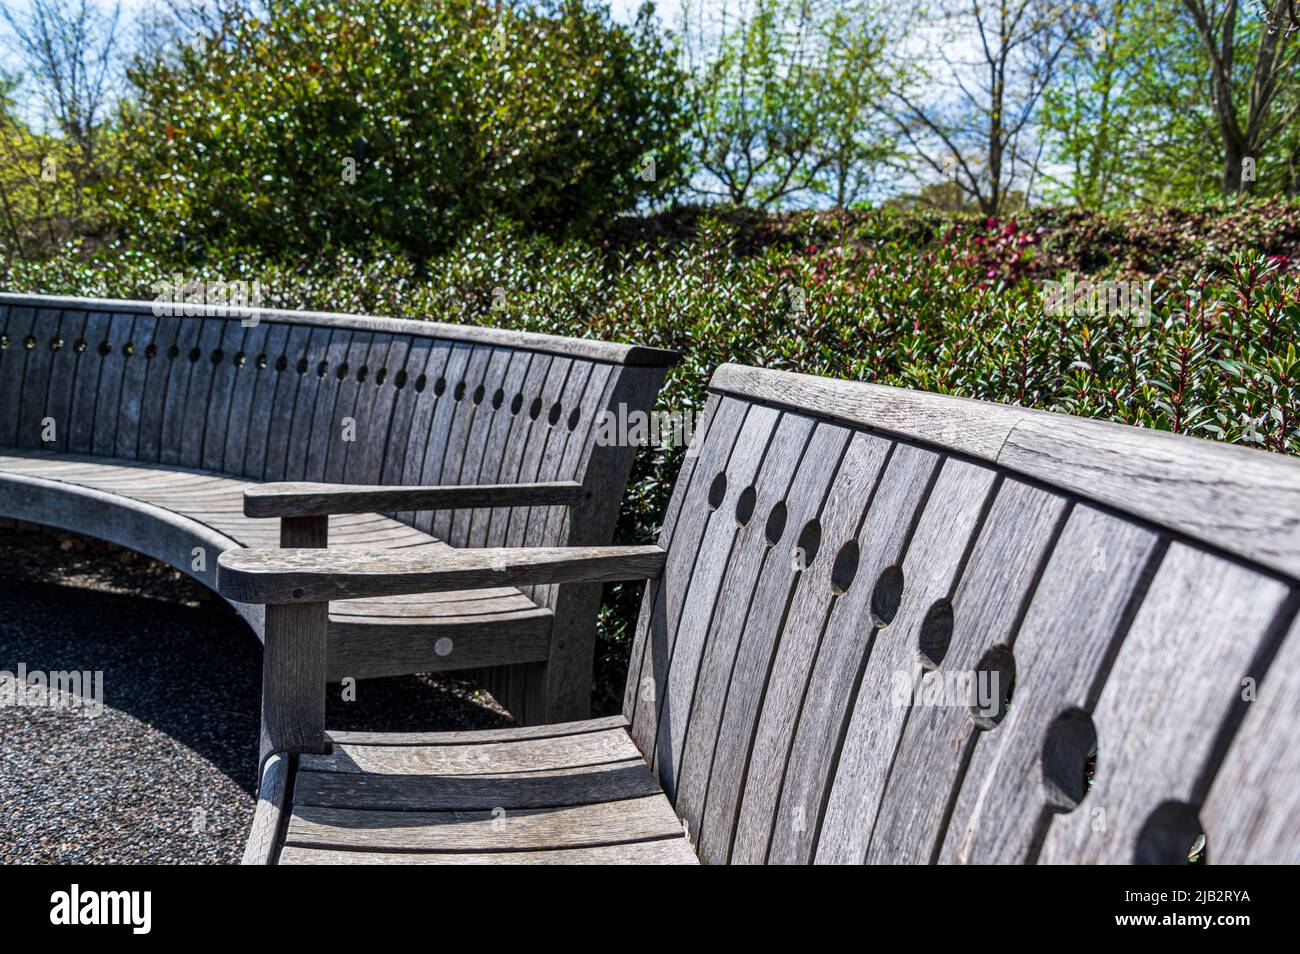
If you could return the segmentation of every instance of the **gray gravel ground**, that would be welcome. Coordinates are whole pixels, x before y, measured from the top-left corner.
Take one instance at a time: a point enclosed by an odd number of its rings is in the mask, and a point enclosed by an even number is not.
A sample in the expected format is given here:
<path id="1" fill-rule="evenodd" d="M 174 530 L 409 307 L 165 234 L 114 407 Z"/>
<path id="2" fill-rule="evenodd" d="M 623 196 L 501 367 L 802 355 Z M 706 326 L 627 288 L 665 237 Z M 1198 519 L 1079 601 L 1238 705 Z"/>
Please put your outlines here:
<path id="1" fill-rule="evenodd" d="M 116 547 L 59 534 L 0 528 L 0 671 L 16 672 L 20 662 L 30 671 L 103 670 L 104 708 L 97 717 L 73 708 L 0 706 L 0 863 L 226 863 L 239 861 L 254 805 L 261 644 L 228 606 L 176 571 Z M 329 694 L 328 723 L 332 728 L 413 730 L 494 727 L 510 723 L 491 697 L 462 680 L 429 676 L 362 681 L 355 702 L 343 703 L 335 686 Z"/>

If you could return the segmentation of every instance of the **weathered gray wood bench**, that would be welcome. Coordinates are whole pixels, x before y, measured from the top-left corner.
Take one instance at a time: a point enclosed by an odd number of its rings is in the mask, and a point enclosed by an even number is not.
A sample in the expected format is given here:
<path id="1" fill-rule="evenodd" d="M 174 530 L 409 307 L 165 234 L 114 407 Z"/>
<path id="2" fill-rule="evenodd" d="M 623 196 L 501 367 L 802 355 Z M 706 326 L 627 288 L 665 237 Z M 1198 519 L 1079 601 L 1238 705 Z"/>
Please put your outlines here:
<path id="1" fill-rule="evenodd" d="M 659 548 L 459 550 L 450 554 L 248 550 L 223 554 L 219 585 L 231 599 L 272 604 L 266 647 L 278 667 L 264 687 L 265 773 L 247 862 L 995 862 L 1066 863 L 1184 861 L 1203 832 L 1210 862 L 1300 862 L 1300 462 L 1258 451 L 1022 409 L 727 365 L 717 371 L 695 448 L 678 477 Z M 498 585 L 649 576 L 620 717 L 504 731 L 416 734 L 326 733 L 322 720 L 323 601 Z"/>
<path id="2" fill-rule="evenodd" d="M 291 545 L 433 554 L 457 547 L 608 544 L 635 447 L 599 445 L 592 437 L 604 411 L 649 410 L 674 354 L 655 349 L 416 321 L 264 310 L 253 312 L 198 307 L 192 316 L 154 316 L 152 303 L 61 298 L 0 294 L 0 515 L 107 539 L 171 563 L 215 589 L 217 554 L 232 547 Z M 329 679 L 455 669 L 475 669 L 520 722 L 586 717 L 599 586 L 502 585 L 470 592 L 341 601 L 329 608 Z M 244 492 L 265 482 L 298 481 L 291 496 L 269 491 L 245 508 Z M 260 634 L 264 624 L 261 606 L 235 605 Z"/>

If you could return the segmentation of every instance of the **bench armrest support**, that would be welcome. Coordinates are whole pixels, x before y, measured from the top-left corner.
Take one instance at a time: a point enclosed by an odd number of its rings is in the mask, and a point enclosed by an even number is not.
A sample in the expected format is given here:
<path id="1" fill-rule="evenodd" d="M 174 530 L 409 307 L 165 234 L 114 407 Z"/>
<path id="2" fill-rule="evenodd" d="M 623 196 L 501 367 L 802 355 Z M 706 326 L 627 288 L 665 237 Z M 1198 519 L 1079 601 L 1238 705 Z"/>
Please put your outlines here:
<path id="1" fill-rule="evenodd" d="M 236 602 L 260 604 L 291 604 L 504 586 L 584 582 L 589 583 L 656 578 L 662 573 L 666 552 L 658 546 L 455 549 L 409 553 L 400 550 L 318 549 L 228 549 L 218 559 L 218 589 L 222 595 Z"/>
<path id="2" fill-rule="evenodd" d="M 531 506 L 576 505 L 587 497 L 579 483 L 569 481 L 516 484 L 408 487 L 327 483 L 267 483 L 247 489 L 244 494 L 244 515 L 262 518 L 320 516 L 333 514 Z"/>

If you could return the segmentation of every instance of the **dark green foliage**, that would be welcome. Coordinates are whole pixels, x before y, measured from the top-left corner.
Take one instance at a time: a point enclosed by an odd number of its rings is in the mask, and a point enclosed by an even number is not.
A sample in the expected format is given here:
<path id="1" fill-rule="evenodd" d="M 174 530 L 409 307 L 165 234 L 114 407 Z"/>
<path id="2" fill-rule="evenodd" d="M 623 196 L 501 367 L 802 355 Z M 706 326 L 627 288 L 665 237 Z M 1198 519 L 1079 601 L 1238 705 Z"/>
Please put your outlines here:
<path id="1" fill-rule="evenodd" d="M 605 8 L 579 0 L 540 4 L 486 4 L 476 0 L 293 0 L 275 5 L 267 22 L 236 13 L 218 34 L 131 71 L 136 96 L 122 105 L 130 160 L 110 199 L 123 233 L 148 246 L 174 250 L 193 263 L 213 254 L 212 249 L 251 245 L 267 253 L 310 252 L 386 242 L 420 258 L 445 248 L 475 223 L 498 215 L 549 235 L 574 235 L 659 195 L 676 181 L 682 160 L 675 60 L 645 15 L 631 27 L 616 26 Z"/>

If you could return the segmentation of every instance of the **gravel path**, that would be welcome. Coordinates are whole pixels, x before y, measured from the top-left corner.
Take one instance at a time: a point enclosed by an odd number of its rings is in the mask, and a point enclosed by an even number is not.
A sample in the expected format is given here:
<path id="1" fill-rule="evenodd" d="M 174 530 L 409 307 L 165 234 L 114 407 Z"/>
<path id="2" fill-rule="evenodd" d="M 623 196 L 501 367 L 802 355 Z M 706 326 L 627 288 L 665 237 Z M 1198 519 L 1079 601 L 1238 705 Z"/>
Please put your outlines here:
<path id="1" fill-rule="evenodd" d="M 119 548 L 59 534 L 0 529 L 0 671 L 16 673 L 21 662 L 29 672 L 103 671 L 104 707 L 98 716 L 75 708 L 0 706 L 0 863 L 226 863 L 239 861 L 254 807 L 261 646 L 246 625 L 222 602 L 178 572 Z M 344 703 L 331 691 L 327 722 L 332 728 L 433 730 L 508 725 L 509 721 L 490 697 L 462 680 L 425 676 L 360 682 L 356 702 Z"/>

